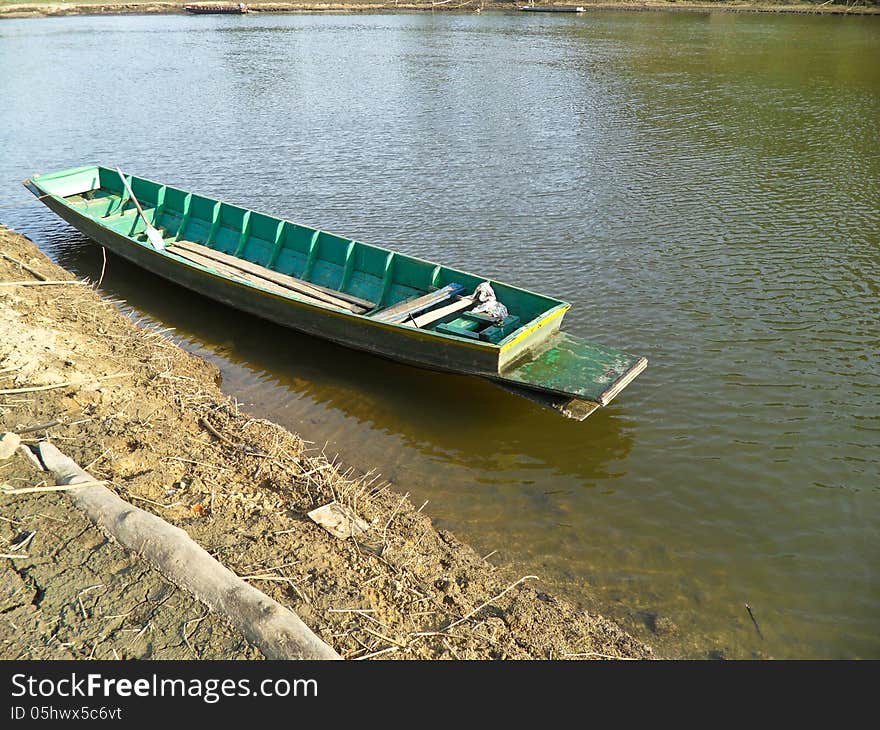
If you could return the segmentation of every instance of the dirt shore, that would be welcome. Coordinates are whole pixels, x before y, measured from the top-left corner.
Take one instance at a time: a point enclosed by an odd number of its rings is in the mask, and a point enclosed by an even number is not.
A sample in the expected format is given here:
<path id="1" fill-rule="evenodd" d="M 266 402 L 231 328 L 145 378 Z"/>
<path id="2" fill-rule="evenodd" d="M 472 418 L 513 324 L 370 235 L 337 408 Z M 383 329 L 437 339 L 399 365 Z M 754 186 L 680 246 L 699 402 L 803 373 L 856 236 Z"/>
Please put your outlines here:
<path id="1" fill-rule="evenodd" d="M 647 11 L 692 12 L 697 11 L 843 15 L 880 15 L 880 6 L 876 3 L 851 4 L 841 3 L 738 2 L 734 0 L 720 0 L 716 2 L 693 0 L 650 1 L 626 0 L 591 2 L 587 0 L 582 2 L 540 2 L 541 5 L 582 5 L 589 11 Z M 527 2 L 487 0 L 452 0 L 443 4 L 421 0 L 404 0 L 400 2 L 376 2 L 372 0 L 344 0 L 340 2 L 262 2 L 246 3 L 251 13 L 277 13 L 430 11 L 467 12 L 478 10 L 511 10 Z M 28 2 L 0 0 L 0 18 L 109 14 L 158 14 L 183 13 L 187 1 L 153 2 L 149 0 L 136 0 L 132 2 L 104 2 L 100 0 L 73 2 Z"/>
<path id="2" fill-rule="evenodd" d="M 20 432 L 25 440 L 47 438 L 126 499 L 180 527 L 228 567 L 298 613 L 317 634 L 347 658 L 497 658 L 652 657 L 652 650 L 603 617 L 586 613 L 546 593 L 525 567 L 493 566 L 445 530 L 436 530 L 428 516 L 373 475 L 357 475 L 278 425 L 248 416 L 220 391 L 217 369 L 174 345 L 163 332 L 142 327 L 91 286 L 68 284 L 33 286 L 7 285 L 36 279 L 19 261 L 50 280 L 74 280 L 73 275 L 49 261 L 29 239 L 0 228 L 0 324 L 0 431 Z M 0 553 L 27 556 L 2 559 L 0 658 L 68 656 L 80 657 L 249 658 L 258 655 L 236 632 L 90 525 L 60 493 L 33 495 L 0 495 Z M 351 507 L 370 527 L 358 543 L 334 537 L 307 518 L 307 512 L 334 499 Z M 0 482 L 13 487 L 37 486 L 47 478 L 18 453 L 0 463 Z"/>

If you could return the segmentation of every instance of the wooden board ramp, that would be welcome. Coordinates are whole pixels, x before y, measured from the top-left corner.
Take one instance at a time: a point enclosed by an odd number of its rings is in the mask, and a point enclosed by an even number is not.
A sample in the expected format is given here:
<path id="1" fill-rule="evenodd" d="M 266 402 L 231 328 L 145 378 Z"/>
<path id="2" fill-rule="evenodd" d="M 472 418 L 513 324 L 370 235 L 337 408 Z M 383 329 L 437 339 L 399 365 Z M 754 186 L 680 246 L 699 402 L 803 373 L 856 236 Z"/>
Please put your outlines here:
<path id="1" fill-rule="evenodd" d="M 634 356 L 562 333 L 557 333 L 541 348 L 501 371 L 497 379 L 514 386 L 581 400 L 590 400 L 604 407 L 647 367 L 647 358 Z"/>

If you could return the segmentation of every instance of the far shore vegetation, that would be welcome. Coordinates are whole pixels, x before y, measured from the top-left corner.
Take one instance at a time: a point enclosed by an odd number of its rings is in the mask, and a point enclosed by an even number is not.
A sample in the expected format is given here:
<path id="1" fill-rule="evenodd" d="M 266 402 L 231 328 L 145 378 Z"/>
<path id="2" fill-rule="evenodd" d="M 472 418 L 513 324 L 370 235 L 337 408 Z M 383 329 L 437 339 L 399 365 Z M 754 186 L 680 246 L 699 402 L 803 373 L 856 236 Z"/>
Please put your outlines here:
<path id="1" fill-rule="evenodd" d="M 591 10 L 659 10 L 708 9 L 763 12 L 880 14 L 880 0 L 634 0 L 537 0 L 533 4 L 528 0 L 385 0 L 296 0 L 289 2 L 275 1 L 246 3 L 251 10 L 257 12 L 306 12 L 360 10 L 429 9 L 467 12 L 475 9 L 500 10 L 511 9 L 518 5 L 534 4 L 545 5 L 579 5 Z M 100 13 L 181 12 L 188 2 L 183 0 L 10 0 L 0 0 L 0 17 L 12 15 L 52 15 Z M 238 4 L 230 0 L 197 0 L 196 4 Z"/>

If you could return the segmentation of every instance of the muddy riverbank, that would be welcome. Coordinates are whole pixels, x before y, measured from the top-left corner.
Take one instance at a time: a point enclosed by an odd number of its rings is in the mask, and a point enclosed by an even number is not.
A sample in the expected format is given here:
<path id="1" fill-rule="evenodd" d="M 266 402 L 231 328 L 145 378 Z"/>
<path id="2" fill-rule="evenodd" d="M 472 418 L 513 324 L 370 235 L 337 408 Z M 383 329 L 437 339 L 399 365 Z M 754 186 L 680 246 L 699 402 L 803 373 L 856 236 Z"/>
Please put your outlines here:
<path id="1" fill-rule="evenodd" d="M 497 658 L 652 657 L 652 650 L 603 617 L 586 613 L 544 591 L 528 566 L 495 566 L 430 521 L 429 509 L 417 509 L 406 496 L 393 493 L 377 474 L 357 474 L 314 445 L 268 421 L 252 418 L 221 392 L 215 367 L 177 347 L 163 332 L 141 326 L 92 287 L 74 283 L 33 286 L 7 284 L 37 280 L 33 272 L 54 281 L 74 281 L 73 275 L 49 261 L 28 239 L 0 227 L 0 389 L 0 431 L 20 432 L 25 439 L 47 438 L 127 500 L 179 526 L 229 568 L 299 614 L 312 629 L 346 658 Z M 3 657 L 255 657 L 257 652 L 232 630 L 129 553 L 105 538 L 57 494 L 0 496 L 2 553 L 26 556 L 3 559 L 3 620 L 0 624 L 0 651 Z M 305 513 L 334 500 L 346 504 L 370 525 L 360 542 L 337 539 L 311 521 Z M 18 488 L 40 485 L 47 478 L 18 453 L 0 464 L 0 482 Z"/>
<path id="2" fill-rule="evenodd" d="M 650 11 L 683 12 L 705 11 L 840 15 L 880 15 L 880 6 L 873 4 L 782 3 L 720 2 L 693 2 L 688 0 L 671 2 L 620 2 L 537 3 L 543 5 L 581 5 L 588 11 Z M 443 3 L 411 1 L 381 3 L 374 0 L 345 0 L 341 2 L 259 2 L 247 4 L 250 12 L 256 15 L 262 13 L 371 12 L 420 11 L 473 12 L 480 10 L 510 11 L 526 2 L 500 2 L 489 0 L 455 0 Z M 186 2 L 154 2 L 147 0 L 124 2 L 11 2 L 0 0 L 0 16 L 9 18 L 109 14 L 148 14 L 183 13 Z"/>

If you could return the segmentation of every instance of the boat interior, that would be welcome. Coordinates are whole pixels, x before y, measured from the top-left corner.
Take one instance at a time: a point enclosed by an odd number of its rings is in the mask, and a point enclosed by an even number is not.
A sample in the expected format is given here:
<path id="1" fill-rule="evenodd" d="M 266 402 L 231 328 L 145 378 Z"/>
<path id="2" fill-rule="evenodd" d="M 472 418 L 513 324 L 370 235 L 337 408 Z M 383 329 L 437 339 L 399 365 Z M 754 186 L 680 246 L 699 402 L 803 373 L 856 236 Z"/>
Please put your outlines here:
<path id="1" fill-rule="evenodd" d="M 496 299 L 508 309 L 507 317 L 494 317 L 472 311 L 479 303 L 473 292 L 486 279 L 394 251 L 262 214 L 141 178 L 125 176 L 150 225 L 158 229 L 166 245 L 165 254 L 278 294 L 393 324 L 420 328 L 441 336 L 461 338 L 501 346 L 551 310 L 567 304 L 559 300 L 491 280 Z M 90 167 L 34 179 L 45 191 L 63 198 L 70 207 L 116 232 L 145 244 L 147 228 L 117 171 L 101 167 Z"/>

